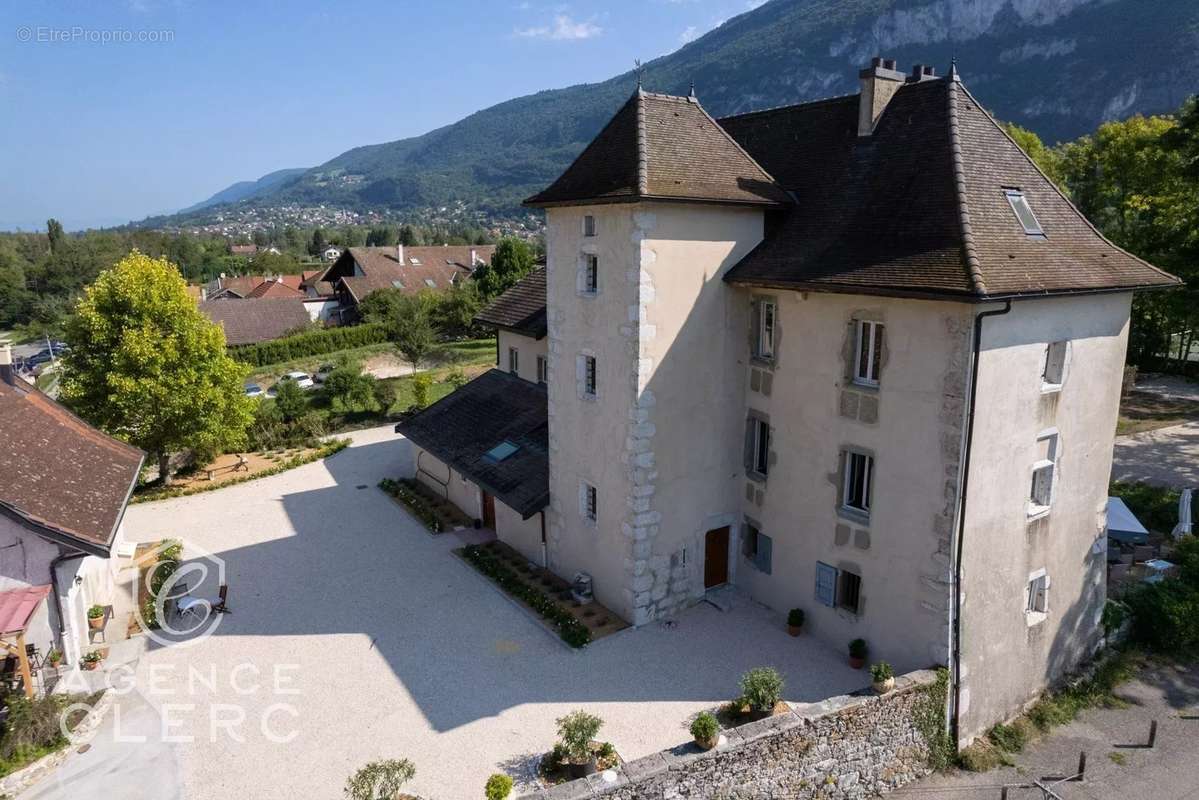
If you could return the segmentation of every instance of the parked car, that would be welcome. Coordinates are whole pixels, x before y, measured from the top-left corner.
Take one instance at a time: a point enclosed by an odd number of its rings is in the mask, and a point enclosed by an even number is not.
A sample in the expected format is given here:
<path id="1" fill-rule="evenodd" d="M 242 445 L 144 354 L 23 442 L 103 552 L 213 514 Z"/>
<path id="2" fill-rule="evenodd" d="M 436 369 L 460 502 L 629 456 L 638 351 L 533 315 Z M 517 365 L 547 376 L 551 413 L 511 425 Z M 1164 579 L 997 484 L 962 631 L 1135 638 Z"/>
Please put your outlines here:
<path id="1" fill-rule="evenodd" d="M 330 374 L 335 370 L 337 365 L 333 364 L 323 364 L 313 376 L 314 381 L 319 384 L 323 384 Z"/>
<path id="2" fill-rule="evenodd" d="M 247 397 L 261 397 L 265 395 L 263 388 L 257 383 L 250 382 L 245 384 L 244 390 Z"/>
<path id="3" fill-rule="evenodd" d="M 280 382 L 289 381 L 296 383 L 301 389 L 311 389 L 315 385 L 311 377 L 307 373 L 300 371 L 294 371 L 286 374 L 280 378 Z"/>

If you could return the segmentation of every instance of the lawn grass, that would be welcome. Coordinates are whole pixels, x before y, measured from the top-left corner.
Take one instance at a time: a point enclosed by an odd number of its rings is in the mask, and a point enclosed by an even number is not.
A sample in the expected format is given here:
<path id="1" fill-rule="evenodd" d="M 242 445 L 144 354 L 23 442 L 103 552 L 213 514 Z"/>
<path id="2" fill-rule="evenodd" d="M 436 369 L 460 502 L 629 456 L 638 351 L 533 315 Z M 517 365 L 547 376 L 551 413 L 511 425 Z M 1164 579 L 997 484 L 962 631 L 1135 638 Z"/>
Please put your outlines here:
<path id="1" fill-rule="evenodd" d="M 1165 397 L 1156 394 L 1134 390 L 1127 393 L 1121 402 L 1117 428 L 1117 435 L 1124 435 L 1141 432 L 1172 426 L 1199 419 L 1199 404 L 1179 398 Z"/>
<path id="2" fill-rule="evenodd" d="M 35 338 L 29 331 L 16 329 L 9 329 L 7 330 L 0 330 L 0 342 L 7 342 L 13 345 L 18 345 L 25 344 L 31 341 Z"/>
<path id="3" fill-rule="evenodd" d="M 463 366 L 489 364 L 495 363 L 496 353 L 496 340 L 493 336 L 487 338 L 468 340 L 453 343 L 444 348 L 447 352 L 456 355 L 452 362 Z"/>
<path id="4" fill-rule="evenodd" d="M 286 373 L 294 371 L 315 372 L 320 366 L 328 363 L 359 362 L 376 355 L 397 352 L 394 343 L 385 342 L 286 361 L 253 368 L 251 380 L 273 382 Z M 454 365 L 464 367 L 495 363 L 496 338 L 483 338 L 450 343 L 435 350 L 430 356 L 426 368 L 437 369 Z"/>

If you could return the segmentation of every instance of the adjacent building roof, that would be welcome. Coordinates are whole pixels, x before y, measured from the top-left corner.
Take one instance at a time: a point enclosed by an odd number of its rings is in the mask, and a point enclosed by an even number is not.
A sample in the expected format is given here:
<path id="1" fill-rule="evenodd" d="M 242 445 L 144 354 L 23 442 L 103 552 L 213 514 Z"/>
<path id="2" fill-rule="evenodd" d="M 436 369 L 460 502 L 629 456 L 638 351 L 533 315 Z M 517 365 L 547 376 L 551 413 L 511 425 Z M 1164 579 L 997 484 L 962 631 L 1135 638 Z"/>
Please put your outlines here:
<path id="1" fill-rule="evenodd" d="M 144 454 L 139 449 L 110 437 L 77 418 L 59 404 L 18 378 L 7 381 L 0 377 L 0 418 L 5 422 L 0 441 L 0 512 L 26 525 L 43 536 L 93 554 L 106 556 L 126 506 L 139 475 Z"/>
<path id="2" fill-rule="evenodd" d="M 410 418 L 397 424 L 395 430 L 481 487 L 527 519 L 549 503 L 547 400 L 546 387 L 493 368 Z M 512 444 L 493 455 L 487 454 L 505 443 Z"/>
<path id="3" fill-rule="evenodd" d="M 475 316 L 475 321 L 482 325 L 493 326 L 538 339 L 544 338 L 547 334 L 546 299 L 546 271 L 544 265 L 533 270 L 516 284 L 496 298 Z"/>
<path id="4" fill-rule="evenodd" d="M 664 199 L 772 206 L 790 203 L 790 198 L 758 163 L 704 111 L 695 98 L 646 93 L 639 88 L 565 172 L 550 187 L 526 200 L 524 204 L 539 207 Z"/>
<path id="5" fill-rule="evenodd" d="M 210 319 L 223 327 L 227 345 L 238 345 L 251 344 L 278 338 L 310 324 L 311 319 L 300 296 L 284 298 L 269 297 L 221 300 L 211 300 L 200 304 L 200 308 Z"/>
<path id="6" fill-rule="evenodd" d="M 387 247 L 350 247 L 320 275 L 312 278 L 313 285 L 321 282 L 342 283 L 355 301 L 361 301 L 371 292 L 381 289 L 395 288 L 414 293 L 426 288 L 447 289 L 457 280 L 470 275 L 478 264 L 489 263 L 495 251 L 495 245 L 475 245 L 471 246 Z"/>
<path id="7" fill-rule="evenodd" d="M 977 300 L 1176 285 L 1178 280 L 1108 242 L 1071 204 L 954 77 L 906 83 L 892 97 L 871 136 L 857 135 L 858 95 L 723 118 L 719 123 L 784 186 L 793 192 L 797 200 L 763 242 L 727 273 L 724 279 L 739 285 Z M 1044 235 L 1028 235 L 1009 203 L 1007 191 L 1021 192 L 1038 220 Z"/>
<path id="8" fill-rule="evenodd" d="M 278 279 L 268 279 L 258 285 L 245 296 L 246 299 L 269 297 L 296 297 L 300 298 L 307 297 L 306 293 Z"/>
<path id="9" fill-rule="evenodd" d="M 47 584 L 39 586 L 29 586 L 0 592 L 0 635 L 7 635 L 24 631 L 31 617 L 51 591 L 51 586 Z"/>

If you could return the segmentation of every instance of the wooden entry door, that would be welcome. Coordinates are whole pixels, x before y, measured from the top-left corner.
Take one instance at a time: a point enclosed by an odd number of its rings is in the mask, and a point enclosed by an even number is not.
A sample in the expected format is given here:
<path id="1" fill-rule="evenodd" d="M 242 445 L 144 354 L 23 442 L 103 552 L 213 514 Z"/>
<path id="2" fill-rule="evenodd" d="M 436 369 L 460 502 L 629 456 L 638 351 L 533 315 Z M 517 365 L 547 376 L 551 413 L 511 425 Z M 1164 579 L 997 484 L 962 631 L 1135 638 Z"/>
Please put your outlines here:
<path id="1" fill-rule="evenodd" d="M 494 497 L 483 490 L 482 495 L 482 505 L 483 523 L 484 527 L 495 530 L 495 504 Z"/>
<path id="2" fill-rule="evenodd" d="M 728 559 L 730 528 L 726 526 L 721 528 L 708 531 L 705 537 L 704 588 L 708 589 L 728 583 Z"/>

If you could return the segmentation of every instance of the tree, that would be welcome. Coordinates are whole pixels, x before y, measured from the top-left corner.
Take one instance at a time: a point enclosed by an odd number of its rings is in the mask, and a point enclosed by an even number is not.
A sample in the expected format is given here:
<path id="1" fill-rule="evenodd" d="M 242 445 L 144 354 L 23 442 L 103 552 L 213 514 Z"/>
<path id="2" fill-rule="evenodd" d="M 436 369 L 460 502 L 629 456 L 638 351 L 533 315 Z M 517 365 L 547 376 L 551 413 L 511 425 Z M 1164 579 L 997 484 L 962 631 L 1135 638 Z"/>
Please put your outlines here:
<path id="1" fill-rule="evenodd" d="M 368 373 L 362 373 L 358 366 L 348 364 L 339 367 L 331 372 L 326 379 L 323 388 L 333 410 L 338 412 L 357 411 L 373 411 L 380 408 L 375 389 L 376 380 L 374 376 Z"/>
<path id="2" fill-rule="evenodd" d="M 51 218 L 47 220 L 47 234 L 50 250 L 52 255 L 61 253 L 63 243 L 65 239 L 65 233 L 62 225 L 57 219 Z"/>
<path id="3" fill-rule="evenodd" d="M 399 243 L 408 246 L 416 246 L 418 241 L 416 233 L 412 225 L 408 224 L 404 224 L 400 229 L 399 234 Z"/>
<path id="4" fill-rule="evenodd" d="M 288 253 L 273 253 L 269 251 L 262 251 L 256 255 L 253 261 L 253 272 L 262 275 L 281 275 L 296 274 L 301 271 L 301 266 L 298 260 Z"/>
<path id="5" fill-rule="evenodd" d="M 243 446 L 254 400 L 244 397 L 243 384 L 249 370 L 226 355 L 224 331 L 201 313 L 176 267 L 164 259 L 154 259 L 135 250 L 103 273 L 88 287 L 67 323 L 65 336 L 72 349 L 63 359 L 61 399 L 84 419 L 156 456 L 162 481 L 169 484 L 169 454 L 186 448 L 213 451 Z"/>
<path id="6" fill-rule="evenodd" d="M 443 338 L 461 338 L 467 336 L 474 328 L 474 318 L 482 308 L 482 302 L 477 285 L 472 281 L 463 281 L 453 285 L 450 289 L 440 295 L 434 314 L 435 325 Z"/>
<path id="7" fill-rule="evenodd" d="M 318 227 L 313 230 L 308 250 L 309 254 L 315 256 L 320 256 L 328 246 L 328 240 L 323 228 Z"/>
<path id="8" fill-rule="evenodd" d="M 432 386 L 432 378 L 428 372 L 420 372 L 414 376 L 412 381 L 413 401 L 413 405 L 418 409 L 424 409 L 430 404 L 430 394 Z"/>
<path id="9" fill-rule="evenodd" d="M 398 800 L 401 787 L 415 775 L 415 766 L 407 759 L 391 759 L 369 763 L 348 779 L 344 790 L 345 796 L 351 800 Z"/>
<path id="10" fill-rule="evenodd" d="M 306 411 L 308 406 L 305 391 L 293 380 L 280 380 L 275 387 L 275 404 L 284 421 L 290 423 L 299 417 Z"/>
<path id="11" fill-rule="evenodd" d="M 416 367 L 420 364 L 436 344 L 437 336 L 434 318 L 440 303 L 440 294 L 431 290 L 426 290 L 414 295 L 395 288 L 374 291 L 358 306 L 365 322 L 381 323 L 386 327 L 389 340 L 395 343 L 402 354 Z"/>
<path id="12" fill-rule="evenodd" d="M 534 268 L 533 254 L 527 243 L 514 237 L 505 237 L 498 244 L 489 264 L 477 268 L 474 274 L 474 279 L 484 300 L 489 300 L 510 288 Z"/>

